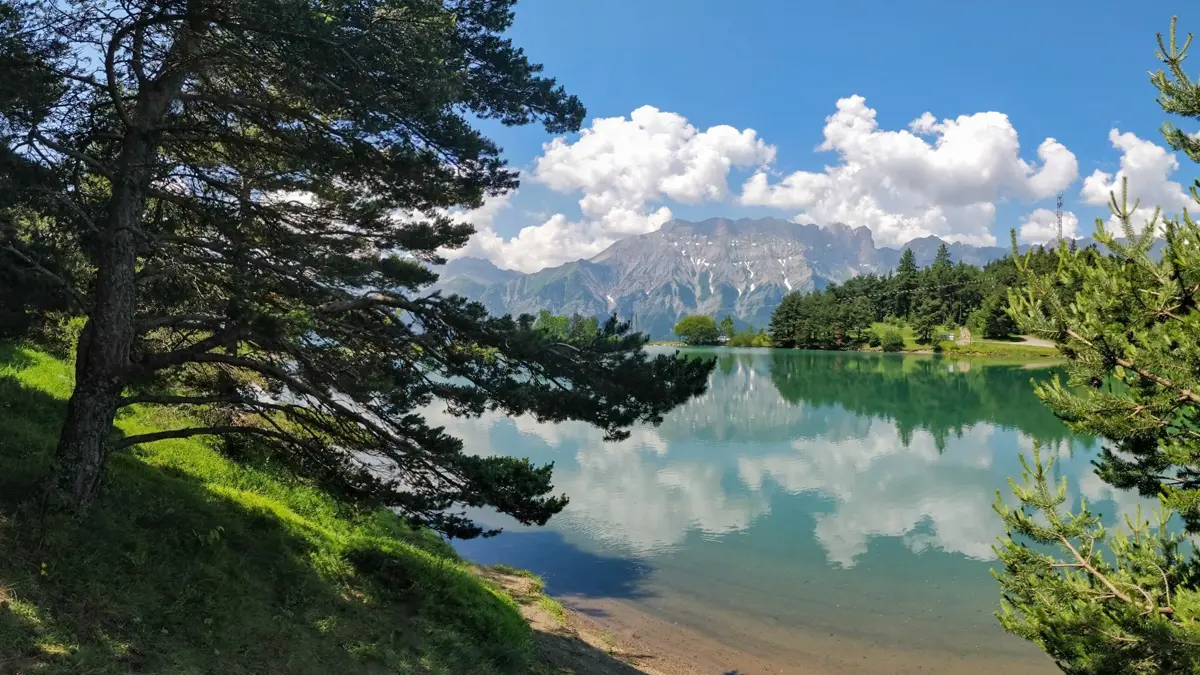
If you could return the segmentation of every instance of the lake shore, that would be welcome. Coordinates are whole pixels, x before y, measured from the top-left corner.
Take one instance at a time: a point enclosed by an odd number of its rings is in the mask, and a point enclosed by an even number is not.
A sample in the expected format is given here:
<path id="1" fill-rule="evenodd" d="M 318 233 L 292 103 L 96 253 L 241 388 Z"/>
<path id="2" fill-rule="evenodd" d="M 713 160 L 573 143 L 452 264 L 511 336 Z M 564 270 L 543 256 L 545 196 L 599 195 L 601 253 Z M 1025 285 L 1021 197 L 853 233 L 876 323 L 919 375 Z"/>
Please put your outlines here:
<path id="1" fill-rule="evenodd" d="M 937 654 L 835 635 L 814 635 L 706 607 L 679 598 L 665 603 L 667 612 L 673 615 L 703 614 L 706 623 L 719 623 L 725 634 L 714 636 L 619 600 L 563 596 L 557 599 L 567 612 L 562 624 L 588 643 L 601 645 L 611 656 L 632 669 L 627 671 L 589 667 L 587 656 L 562 663 L 578 675 L 602 675 L 639 672 L 648 675 L 709 675 L 713 673 L 812 675 L 839 675 L 884 673 L 892 675 L 1048 675 L 1057 671 L 1049 661 L 999 650 L 984 664 L 977 657 L 978 646 L 966 645 L 956 653 L 949 650 Z M 532 623 L 540 631 L 536 618 Z"/>
<path id="2" fill-rule="evenodd" d="M 929 347 L 913 344 L 900 351 L 888 353 L 930 356 L 955 357 L 996 361 L 1002 360 L 1015 363 L 1052 364 L 1065 360 L 1051 344 L 1040 341 L 983 341 L 968 345 L 959 345 L 952 342 L 946 342 L 941 345 L 941 351 L 937 351 Z M 722 346 L 692 347 L 680 342 L 657 341 L 648 343 L 648 346 L 663 348 L 722 350 L 727 349 L 774 351 L 797 351 L 789 348 L 771 347 L 756 347 L 730 348 Z M 833 350 L 855 353 L 885 353 L 880 350 L 868 348 L 867 349 Z"/>

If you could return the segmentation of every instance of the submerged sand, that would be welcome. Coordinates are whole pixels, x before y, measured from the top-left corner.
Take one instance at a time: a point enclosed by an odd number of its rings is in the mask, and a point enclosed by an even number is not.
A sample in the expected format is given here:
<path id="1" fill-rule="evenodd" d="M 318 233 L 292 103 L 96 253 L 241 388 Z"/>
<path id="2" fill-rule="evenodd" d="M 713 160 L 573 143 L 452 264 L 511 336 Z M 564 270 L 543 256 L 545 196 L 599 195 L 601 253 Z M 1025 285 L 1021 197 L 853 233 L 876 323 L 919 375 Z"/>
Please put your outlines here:
<path id="1" fill-rule="evenodd" d="M 669 611 L 676 615 L 703 611 L 704 625 L 722 625 L 722 635 L 709 634 L 649 612 L 627 601 L 566 596 L 559 599 L 572 615 L 570 621 L 584 633 L 605 636 L 605 644 L 616 646 L 612 653 L 639 672 L 661 675 L 746 675 L 775 674 L 817 675 L 877 674 L 900 675 L 1049 675 L 1060 671 L 1048 659 L 1031 647 L 1028 651 L 966 644 L 959 653 L 947 650 L 932 653 L 889 646 L 832 635 L 813 635 L 709 608 L 689 605 L 686 600 L 673 601 Z M 575 673 L 607 672 L 576 669 Z"/>

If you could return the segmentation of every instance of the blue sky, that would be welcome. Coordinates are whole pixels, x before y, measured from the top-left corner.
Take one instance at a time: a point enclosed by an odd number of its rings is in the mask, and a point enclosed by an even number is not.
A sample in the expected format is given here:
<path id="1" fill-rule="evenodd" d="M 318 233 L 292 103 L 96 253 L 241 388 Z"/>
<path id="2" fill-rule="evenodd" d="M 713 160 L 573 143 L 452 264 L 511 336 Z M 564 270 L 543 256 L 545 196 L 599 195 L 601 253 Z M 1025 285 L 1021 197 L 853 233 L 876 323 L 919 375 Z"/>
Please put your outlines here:
<path id="1" fill-rule="evenodd" d="M 1112 145 L 1110 129 L 1133 133 L 1139 141 L 1161 143 L 1157 130 L 1164 119 L 1146 72 L 1157 67 L 1155 33 L 1167 30 L 1172 14 L 1188 10 L 1187 4 L 1148 0 L 1138 5 L 1101 0 L 986 3 L 921 0 L 916 2 L 714 2 L 670 0 L 523 0 L 517 4 L 513 40 L 586 104 L 591 119 L 625 117 L 644 105 L 682 117 L 700 133 L 719 124 L 752 131 L 774 152 L 766 168 L 759 156 L 727 173 L 728 195 L 700 200 L 673 200 L 671 191 L 634 200 L 651 220 L 663 205 L 679 218 L 773 215 L 821 222 L 820 214 L 852 214 L 874 230 L 872 210 L 854 211 L 861 187 L 825 198 L 839 203 L 812 208 L 798 196 L 742 200 L 742 185 L 751 174 L 764 170 L 773 186 L 795 171 L 822 173 L 825 166 L 843 164 L 838 151 L 816 151 L 838 100 L 858 94 L 874 112 L 879 131 L 899 132 L 927 111 L 938 121 L 994 111 L 1006 115 L 1020 142 L 1019 158 L 1038 166 L 1037 146 L 1048 137 L 1056 139 L 1078 162 L 1073 180 L 1060 176 L 1068 210 L 1080 219 L 1079 233 L 1090 233 L 1092 220 L 1105 211 L 1081 194 L 1085 178 L 1097 170 L 1117 174 L 1123 153 Z M 618 224 L 595 208 L 584 214 L 577 200 L 596 191 L 579 173 L 593 157 L 565 157 L 541 177 L 536 164 L 550 138 L 541 128 L 489 128 L 512 165 L 528 172 L 518 195 L 476 220 L 493 244 L 478 243 L 469 251 L 523 269 L 558 263 L 577 250 L 585 254 L 608 241 L 657 226 Z M 1037 208 L 1054 208 L 1050 177 L 1033 190 L 1013 179 L 991 187 L 994 212 L 949 193 L 958 184 L 949 180 L 934 195 L 897 196 L 909 209 L 883 205 L 882 210 L 913 216 L 908 230 L 973 241 L 990 234 L 1003 243 L 1010 228 L 1021 226 Z M 514 238 L 522 227 L 537 226 L 560 213 L 558 234 L 540 242 L 545 250 L 514 257 Z M 1152 198 L 1176 199 L 1174 187 L 1153 184 L 1153 166 L 1140 181 Z M 1171 179 L 1186 186 L 1196 173 L 1184 157 Z M 1200 30 L 1200 12 L 1180 13 L 1180 30 Z M 945 223 L 923 226 L 940 200 L 947 200 Z M 885 172 L 911 166 L 898 158 L 874 169 Z M 880 224 L 876 239 L 908 236 Z M 618 163 L 631 151 L 614 145 Z M 972 142 L 959 138 L 957 146 L 970 153 Z M 933 148 L 938 132 L 923 137 Z M 1140 174 L 1130 166 L 1131 185 Z M 1127 146 L 1132 161 L 1140 149 Z"/>

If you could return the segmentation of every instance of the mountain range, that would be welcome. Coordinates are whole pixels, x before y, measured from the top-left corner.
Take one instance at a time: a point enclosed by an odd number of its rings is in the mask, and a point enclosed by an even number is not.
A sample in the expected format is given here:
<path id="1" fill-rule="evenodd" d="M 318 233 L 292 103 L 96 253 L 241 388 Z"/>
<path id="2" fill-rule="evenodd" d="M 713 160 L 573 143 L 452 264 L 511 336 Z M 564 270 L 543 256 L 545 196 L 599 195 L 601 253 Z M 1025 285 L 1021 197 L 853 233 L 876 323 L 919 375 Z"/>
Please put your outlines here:
<path id="1" fill-rule="evenodd" d="M 492 314 L 534 314 L 543 309 L 559 314 L 579 313 L 588 316 L 607 316 L 615 313 L 623 320 L 632 321 L 634 329 L 657 339 L 668 338 L 679 318 L 687 314 L 732 315 L 739 326 L 765 327 L 782 297 L 790 291 L 819 289 L 864 273 L 884 273 L 895 268 L 904 249 L 913 249 L 918 265 L 928 265 L 943 242 L 948 246 L 952 259 L 980 266 L 1009 254 L 1009 248 L 982 247 L 946 242 L 933 236 L 916 239 L 899 248 L 877 247 L 869 229 L 836 223 L 827 226 L 805 225 L 774 218 L 732 220 L 716 218 L 697 222 L 672 220 L 656 231 L 618 241 L 594 257 L 526 274 L 502 269 L 480 258 L 458 258 L 434 269 L 441 276 L 432 289 L 482 302 Z"/>

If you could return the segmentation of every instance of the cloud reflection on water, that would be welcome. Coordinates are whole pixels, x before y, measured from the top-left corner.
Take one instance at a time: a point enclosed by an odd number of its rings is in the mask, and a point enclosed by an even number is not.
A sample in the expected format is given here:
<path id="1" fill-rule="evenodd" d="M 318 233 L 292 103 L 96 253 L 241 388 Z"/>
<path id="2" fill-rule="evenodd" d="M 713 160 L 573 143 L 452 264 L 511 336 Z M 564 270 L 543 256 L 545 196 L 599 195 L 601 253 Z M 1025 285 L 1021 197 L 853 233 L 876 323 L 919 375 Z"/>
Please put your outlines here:
<path id="1" fill-rule="evenodd" d="M 992 560 L 992 546 L 1003 527 L 991 508 L 997 489 L 1006 489 L 1006 477 L 1017 472 L 1016 450 L 1030 448 L 1035 437 L 1059 450 L 1066 472 L 1092 497 L 1106 496 L 1082 453 L 1072 459 L 1070 449 L 1078 445 L 1027 391 L 1029 373 L 986 367 L 962 368 L 913 364 L 910 357 L 876 361 L 803 355 L 796 363 L 758 354 L 736 355 L 718 371 L 709 392 L 672 413 L 658 429 L 638 428 L 627 441 L 604 443 L 601 432 L 581 423 L 542 424 L 528 418 L 508 419 L 494 414 L 470 421 L 432 412 L 472 453 L 525 455 L 537 463 L 555 461 L 555 485 L 572 501 L 549 525 L 576 544 L 643 558 L 665 553 L 685 544 L 691 534 L 718 536 L 751 528 L 756 520 L 771 515 L 774 500 L 813 497 L 812 530 L 795 536 L 814 536 L 831 564 L 852 568 L 876 537 L 898 538 L 914 553 L 937 549 L 977 560 Z"/>

